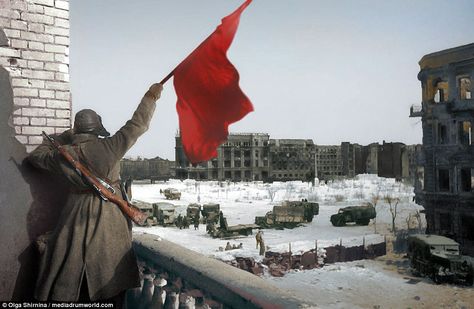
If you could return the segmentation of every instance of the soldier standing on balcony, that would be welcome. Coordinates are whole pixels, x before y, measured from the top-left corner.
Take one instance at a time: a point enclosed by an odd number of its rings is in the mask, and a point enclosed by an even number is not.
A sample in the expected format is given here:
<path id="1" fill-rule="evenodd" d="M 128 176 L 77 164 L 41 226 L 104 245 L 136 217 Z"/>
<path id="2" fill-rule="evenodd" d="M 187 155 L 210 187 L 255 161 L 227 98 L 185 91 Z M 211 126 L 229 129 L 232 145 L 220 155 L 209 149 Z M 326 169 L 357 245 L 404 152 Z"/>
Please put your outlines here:
<path id="1" fill-rule="evenodd" d="M 47 240 L 45 249 L 40 258 L 39 274 L 34 295 L 38 300 L 69 301 L 106 300 L 116 302 L 116 308 L 121 308 L 126 290 L 140 286 L 139 275 L 136 258 L 132 248 L 131 222 L 115 204 L 102 200 L 82 179 L 48 142 L 44 142 L 29 155 L 28 159 L 35 166 L 53 173 L 62 174 L 70 184 L 70 193 L 62 211 L 58 224 Z M 79 111 L 75 117 L 74 128 L 54 138 L 75 158 L 87 166 L 99 177 L 106 180 L 120 193 L 119 183 L 120 161 L 127 151 L 148 128 L 155 109 L 155 102 L 160 96 L 163 88 L 162 84 L 154 84 L 146 92 L 131 119 L 111 137 L 102 124 L 101 118 L 95 111 L 88 109 Z"/>

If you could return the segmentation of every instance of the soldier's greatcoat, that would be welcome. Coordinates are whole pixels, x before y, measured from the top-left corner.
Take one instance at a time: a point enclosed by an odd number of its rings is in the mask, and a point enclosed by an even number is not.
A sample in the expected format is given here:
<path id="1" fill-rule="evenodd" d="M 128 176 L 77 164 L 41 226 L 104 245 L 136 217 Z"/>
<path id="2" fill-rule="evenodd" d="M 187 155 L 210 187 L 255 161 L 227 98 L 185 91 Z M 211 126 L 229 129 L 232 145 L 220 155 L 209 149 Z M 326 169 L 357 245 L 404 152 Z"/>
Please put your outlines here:
<path id="1" fill-rule="evenodd" d="M 35 166 L 57 173 L 63 174 L 71 184 L 71 191 L 60 216 L 59 223 L 49 238 L 46 249 L 41 256 L 39 274 L 34 296 L 39 300 L 74 301 L 78 299 L 82 281 L 86 278 L 91 300 L 112 298 L 125 289 L 139 286 L 139 274 L 135 256 L 131 244 L 131 223 L 114 203 L 102 201 L 82 180 L 56 150 L 52 149 L 48 142 L 44 142 L 28 156 L 30 161 Z M 77 159 L 83 160 L 98 176 L 106 178 L 114 185 L 116 191 L 120 194 L 119 182 L 120 160 L 126 152 L 148 128 L 155 108 L 154 100 L 145 95 L 131 119 L 114 135 L 108 138 L 99 138 L 91 134 L 73 134 L 69 131 L 57 137 L 58 142 L 69 145 L 64 147 Z"/>

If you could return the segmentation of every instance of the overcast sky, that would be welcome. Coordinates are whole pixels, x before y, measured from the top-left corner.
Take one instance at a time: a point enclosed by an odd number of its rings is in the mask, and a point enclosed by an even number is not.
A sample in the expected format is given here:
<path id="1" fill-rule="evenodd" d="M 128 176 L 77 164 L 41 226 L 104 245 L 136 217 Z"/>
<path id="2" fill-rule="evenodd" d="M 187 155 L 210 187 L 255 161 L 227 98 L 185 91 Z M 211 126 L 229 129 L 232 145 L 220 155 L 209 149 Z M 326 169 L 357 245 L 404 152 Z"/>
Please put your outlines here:
<path id="1" fill-rule="evenodd" d="M 473 12 L 474 1 L 447 0 L 339 1 L 297 0 L 254 0 L 242 15 L 239 29 L 227 56 L 240 72 L 240 86 L 253 103 L 255 110 L 230 128 L 230 132 L 250 132 L 269 133 L 271 138 L 308 138 L 319 144 L 339 144 L 343 141 L 364 144 L 385 141 L 389 142 L 420 143 L 422 135 L 420 118 L 408 118 L 410 105 L 421 103 L 421 87 L 417 77 L 421 57 L 428 53 L 474 42 Z M 102 115 L 105 127 L 114 133 L 130 118 L 140 99 L 151 83 L 158 82 L 168 73 L 220 24 L 220 19 L 238 7 L 245 0 L 70 0 L 71 36 L 70 67 L 73 108 L 74 113 L 84 108 L 92 108 Z M 150 129 L 126 155 L 130 156 L 159 157 L 174 160 L 175 135 L 178 128 L 178 119 L 175 106 L 177 97 L 169 80 L 158 104 Z"/>

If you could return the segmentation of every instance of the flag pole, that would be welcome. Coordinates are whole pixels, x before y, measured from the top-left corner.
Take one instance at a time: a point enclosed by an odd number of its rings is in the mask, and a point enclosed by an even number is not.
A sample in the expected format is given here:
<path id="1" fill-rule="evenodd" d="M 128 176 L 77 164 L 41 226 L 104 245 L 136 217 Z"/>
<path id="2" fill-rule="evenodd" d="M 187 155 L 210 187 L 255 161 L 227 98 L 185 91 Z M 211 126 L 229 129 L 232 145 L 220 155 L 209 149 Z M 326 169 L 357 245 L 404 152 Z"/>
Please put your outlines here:
<path id="1" fill-rule="evenodd" d="M 173 75 L 174 73 L 174 68 L 169 74 L 160 81 L 160 84 L 164 85 Z"/>

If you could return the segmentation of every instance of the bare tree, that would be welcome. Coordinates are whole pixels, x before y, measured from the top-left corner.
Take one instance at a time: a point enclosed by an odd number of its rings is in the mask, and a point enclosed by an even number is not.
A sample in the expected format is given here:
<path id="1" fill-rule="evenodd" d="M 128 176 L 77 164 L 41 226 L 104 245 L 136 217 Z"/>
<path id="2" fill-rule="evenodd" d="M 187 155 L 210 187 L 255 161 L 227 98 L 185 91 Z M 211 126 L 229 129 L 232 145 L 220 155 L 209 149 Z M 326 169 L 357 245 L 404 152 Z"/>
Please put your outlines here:
<path id="1" fill-rule="evenodd" d="M 392 231 L 395 236 L 396 230 L 396 228 L 395 221 L 398 214 L 398 205 L 400 201 L 400 198 L 391 196 L 390 195 L 386 195 L 385 197 L 384 195 L 384 201 L 389 204 L 389 209 L 391 214 L 392 220 Z"/>
<path id="2" fill-rule="evenodd" d="M 275 196 L 278 190 L 277 189 L 277 188 L 271 186 L 267 186 L 267 190 L 269 197 L 271 201 L 272 203 L 273 201 Z"/>
<path id="3" fill-rule="evenodd" d="M 414 217 L 417 221 L 418 226 L 418 230 L 421 232 L 423 228 L 422 220 L 421 215 L 421 213 L 419 209 L 413 204 L 412 205 L 414 209 Z"/>
<path id="4" fill-rule="evenodd" d="M 286 185 L 286 189 L 285 198 L 286 200 L 290 200 L 291 198 L 292 193 L 295 191 L 295 185 L 291 182 L 287 182 Z"/>

